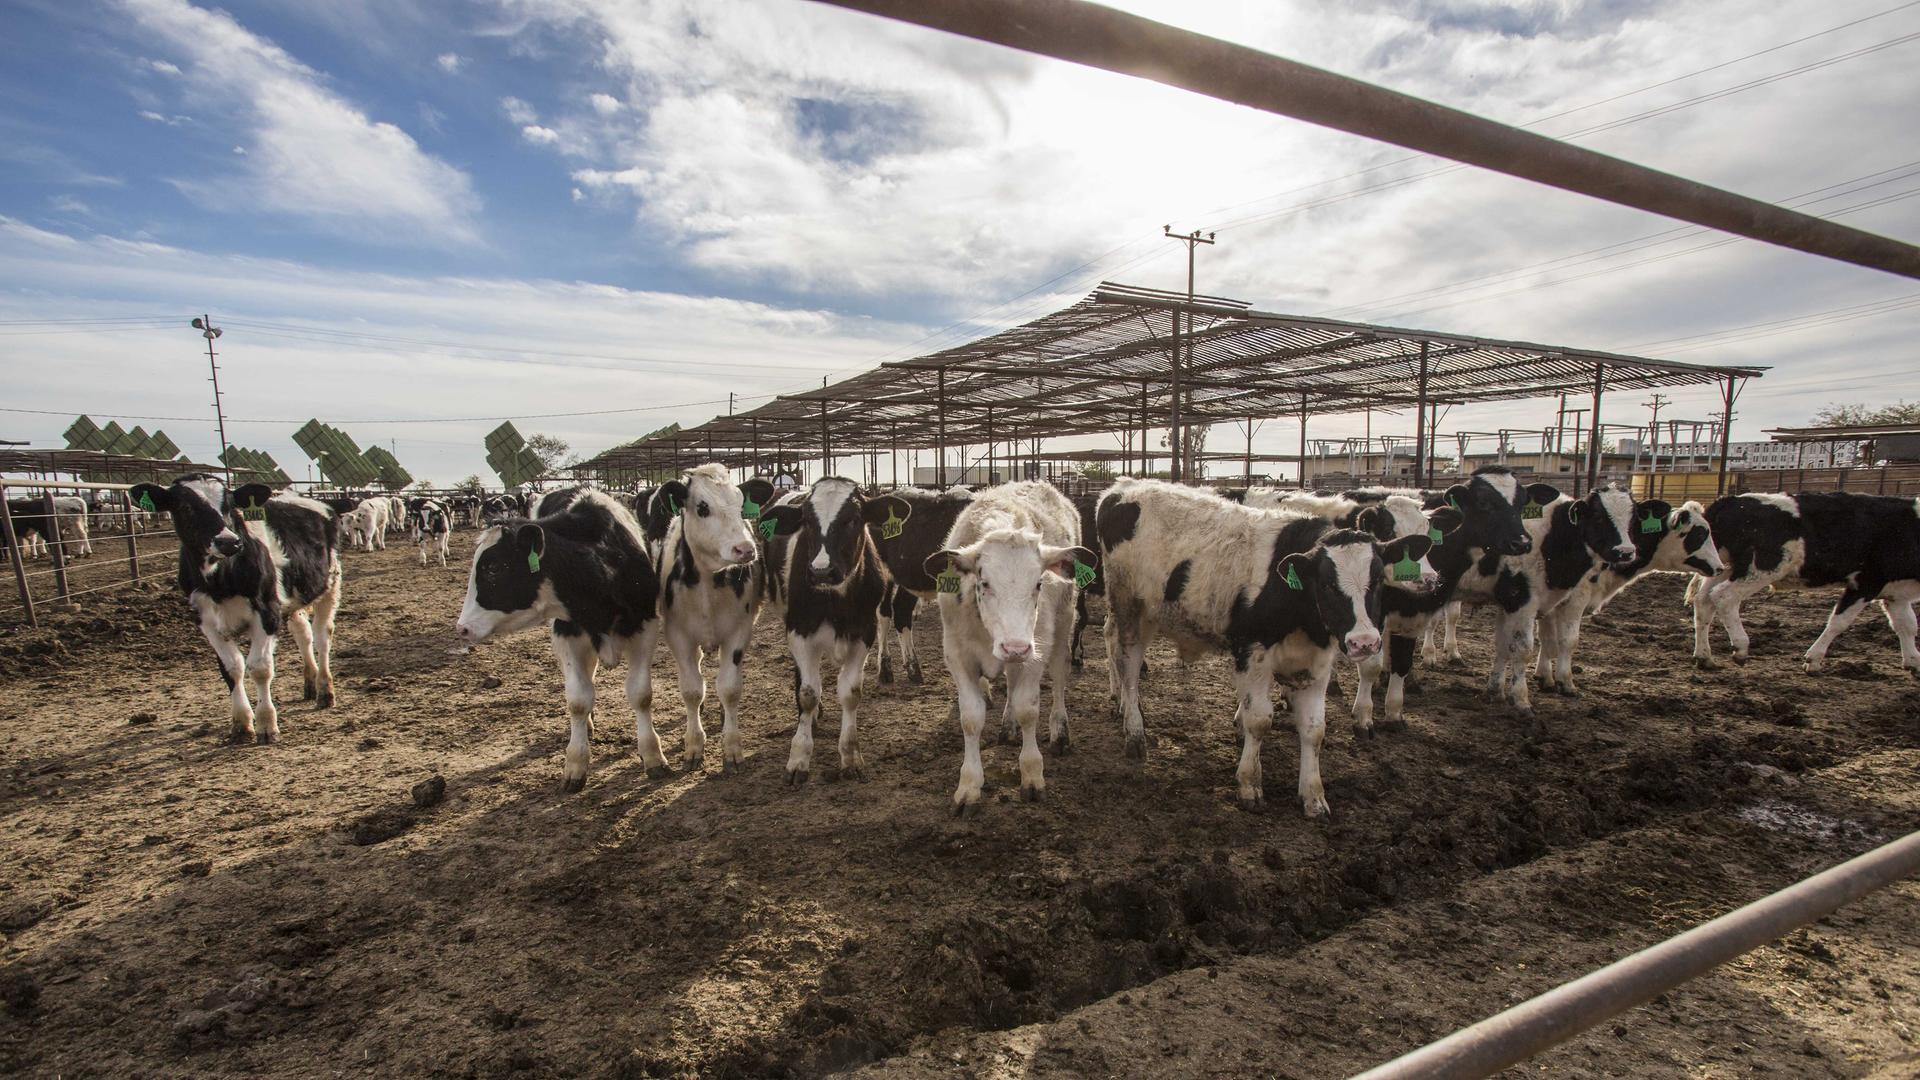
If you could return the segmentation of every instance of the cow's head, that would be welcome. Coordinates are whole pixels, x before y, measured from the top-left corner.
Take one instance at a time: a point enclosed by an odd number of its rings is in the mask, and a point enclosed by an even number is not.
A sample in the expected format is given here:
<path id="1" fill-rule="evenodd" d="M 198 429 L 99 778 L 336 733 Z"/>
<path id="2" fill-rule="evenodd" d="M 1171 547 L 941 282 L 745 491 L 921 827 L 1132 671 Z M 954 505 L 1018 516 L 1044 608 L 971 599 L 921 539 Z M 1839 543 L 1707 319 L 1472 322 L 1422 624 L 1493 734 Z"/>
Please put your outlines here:
<path id="1" fill-rule="evenodd" d="M 230 491 L 219 477 L 196 473 L 179 477 L 168 487 L 147 483 L 135 484 L 127 493 L 134 507 L 147 512 L 168 512 L 185 551 L 200 553 L 204 567 L 211 567 L 245 550 L 246 520 L 264 518 L 264 509 L 274 490 L 266 484 L 249 484 Z"/>
<path id="2" fill-rule="evenodd" d="M 1361 509 L 1355 517 L 1355 528 L 1383 543 L 1407 536 L 1426 536 L 1431 544 L 1436 542 L 1436 531 L 1420 501 L 1409 496 L 1395 494 Z M 1424 552 L 1417 556 L 1406 556 L 1403 561 L 1387 564 L 1385 582 L 1388 586 L 1416 593 L 1430 592 L 1439 585 L 1440 575 L 1429 563 Z"/>
<path id="3" fill-rule="evenodd" d="M 843 585 L 857 574 L 871 544 L 867 534 L 864 500 L 855 481 L 840 477 L 827 477 L 815 482 L 803 497 L 762 510 L 775 521 L 775 534 L 790 537 L 790 559 L 796 575 L 804 568 L 816 584 L 832 589 Z"/>
<path id="4" fill-rule="evenodd" d="M 1634 504 L 1631 528 L 1635 544 L 1650 571 L 1691 572 L 1710 578 L 1724 569 L 1702 506 L 1697 502 L 1689 501 L 1676 510 L 1663 500 L 1649 499 Z"/>
<path id="5" fill-rule="evenodd" d="M 735 486 L 723 465 L 711 462 L 688 471 L 681 479 L 667 482 L 654 491 L 648 505 L 649 535 L 662 536 L 671 517 L 678 516 L 696 568 L 705 576 L 752 561 L 758 553 L 755 532 L 765 508 L 774 496 L 770 482 L 756 478 Z"/>
<path id="6" fill-rule="evenodd" d="M 563 615 L 542 560 L 547 548 L 545 531 L 540 524 L 516 518 L 486 528 L 477 540 L 465 600 L 455 628 L 461 638 L 478 642 L 499 634 L 515 632 Z"/>
<path id="7" fill-rule="evenodd" d="M 1377 591 L 1389 573 L 1388 567 L 1404 560 L 1423 561 L 1432 544 L 1425 533 L 1399 538 L 1383 545 L 1359 530 L 1337 530 L 1326 535 L 1312 550 L 1285 555 L 1272 566 L 1280 588 L 1304 595 L 1315 607 L 1322 622 L 1345 655 L 1356 660 L 1365 659 L 1382 648 L 1381 605 Z"/>
<path id="8" fill-rule="evenodd" d="M 1462 513 L 1461 542 L 1502 555 L 1523 555 L 1532 550 L 1532 540 L 1523 525 L 1523 520 L 1540 516 L 1536 511 L 1560 497 L 1558 489 L 1546 484 L 1523 485 L 1505 466 L 1489 465 L 1476 470 L 1467 483 L 1453 486 L 1446 491 L 1446 505 Z"/>
<path id="9" fill-rule="evenodd" d="M 997 530 L 966 547 L 939 551 L 925 559 L 925 570 L 944 591 L 957 593 L 962 604 L 973 604 L 992 641 L 993 656 L 1002 662 L 1017 663 L 1043 660 L 1036 638 L 1039 603 L 1047 586 L 1069 588 L 1080 566 L 1092 567 L 1095 554 L 1082 546 L 1046 546 L 1038 533 L 1026 530 Z"/>
<path id="10" fill-rule="evenodd" d="M 1609 566 L 1622 569 L 1629 568 L 1640 554 L 1633 533 L 1634 502 L 1631 495 L 1611 484 L 1603 488 L 1595 489 L 1582 498 L 1565 504 L 1566 520 L 1577 529 L 1586 548 Z"/>

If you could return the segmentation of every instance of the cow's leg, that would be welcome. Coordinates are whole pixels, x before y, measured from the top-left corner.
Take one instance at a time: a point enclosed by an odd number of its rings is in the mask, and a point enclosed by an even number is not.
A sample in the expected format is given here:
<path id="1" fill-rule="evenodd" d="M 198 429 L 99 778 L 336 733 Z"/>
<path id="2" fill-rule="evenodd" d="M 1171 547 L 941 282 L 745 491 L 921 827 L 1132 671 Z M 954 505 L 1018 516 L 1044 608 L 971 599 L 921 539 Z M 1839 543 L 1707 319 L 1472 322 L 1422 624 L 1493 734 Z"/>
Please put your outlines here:
<path id="1" fill-rule="evenodd" d="M 1122 705 L 1123 697 L 1121 672 L 1123 651 L 1118 640 L 1119 618 L 1112 605 L 1112 597 L 1109 593 L 1109 612 L 1102 628 L 1102 637 L 1107 653 L 1109 673 L 1109 700 L 1113 715 L 1117 718 L 1122 716 Z"/>
<path id="2" fill-rule="evenodd" d="M 1869 591 L 1858 587 L 1848 586 L 1836 603 L 1823 630 L 1806 652 L 1804 659 L 1805 671 L 1816 672 L 1824 668 L 1828 651 L 1833 641 L 1851 626 L 1865 608 L 1870 599 L 1879 589 Z"/>
<path id="3" fill-rule="evenodd" d="M 1569 697 L 1579 697 L 1579 692 L 1573 680 L 1573 658 L 1581 634 L 1581 618 L 1585 605 L 1576 598 L 1565 603 L 1549 617 L 1556 622 L 1555 635 L 1555 680 L 1561 693 Z"/>
<path id="4" fill-rule="evenodd" d="M 1404 711 L 1405 692 L 1408 680 L 1414 666 L 1415 642 L 1413 637 L 1390 633 L 1386 653 L 1389 670 L 1388 681 L 1385 697 L 1385 716 L 1382 727 L 1404 730 L 1407 726 Z"/>
<path id="5" fill-rule="evenodd" d="M 1357 664 L 1358 675 L 1351 713 L 1356 737 L 1367 738 L 1373 735 L 1374 692 L 1376 679 L 1384 665 L 1385 653 L 1376 653 Z"/>
<path id="6" fill-rule="evenodd" d="M 1558 653 L 1559 625 L 1553 615 L 1541 618 L 1538 629 L 1540 648 L 1533 665 L 1542 693 L 1556 688 L 1555 669 L 1555 659 Z"/>
<path id="7" fill-rule="evenodd" d="M 237 742 L 250 741 L 254 733 L 252 707 L 248 700 L 245 686 L 246 660 L 237 643 L 220 631 L 210 616 L 201 620 L 201 631 L 215 651 L 222 675 L 230 690 L 230 738 Z"/>
<path id="8" fill-rule="evenodd" d="M 858 749 L 858 713 L 861 701 L 866 659 L 872 647 L 854 637 L 842 643 L 844 651 L 836 683 L 836 697 L 841 710 L 841 724 L 838 744 L 840 764 L 841 779 L 867 779 L 863 758 Z"/>
<path id="9" fill-rule="evenodd" d="M 723 644 L 716 680 L 716 690 L 720 699 L 723 716 L 722 747 L 722 772 L 730 773 L 743 764 L 744 758 L 738 724 L 738 712 L 744 686 L 743 659 L 751 638 L 752 621 L 743 615 L 740 628 L 734 639 Z"/>
<path id="10" fill-rule="evenodd" d="M 1744 663 L 1750 658 L 1750 640 L 1741 619 L 1741 607 L 1749 598 L 1766 589 L 1772 583 L 1765 579 L 1750 577 L 1726 583 L 1711 593 L 1715 616 L 1726 628 L 1735 663 Z"/>
<path id="11" fill-rule="evenodd" d="M 1055 641 L 1047 656 L 1048 678 L 1051 682 L 1052 702 L 1049 718 L 1048 750 L 1057 755 L 1064 755 L 1070 752 L 1071 746 L 1067 700 L 1067 686 L 1073 666 L 1073 653 L 1083 624 L 1077 621 L 1069 627 L 1065 618 L 1055 618 Z"/>
<path id="12" fill-rule="evenodd" d="M 1274 710 L 1271 698 L 1273 674 L 1266 664 L 1249 664 L 1243 668 L 1237 660 L 1233 678 L 1237 700 L 1236 725 L 1241 735 L 1241 752 L 1236 772 L 1239 805 L 1245 810 L 1256 811 L 1264 806 L 1264 786 L 1260 754 L 1264 740 L 1271 731 Z M 1322 671 L 1320 689 L 1324 700 L 1326 673 Z M 1317 735 L 1314 744 L 1317 749 L 1319 743 Z M 1303 770 L 1305 766 L 1305 753 L 1303 749 Z"/>
<path id="13" fill-rule="evenodd" d="M 312 627 L 309 612 L 302 610 L 289 615 L 287 620 L 290 633 L 300 653 L 303 676 L 303 700 L 313 700 L 317 694 L 318 669 L 314 656 Z"/>
<path id="14" fill-rule="evenodd" d="M 1074 619 L 1070 635 L 1070 646 L 1071 668 L 1076 673 L 1084 668 L 1084 646 L 1082 636 L 1089 619 L 1086 591 L 1077 589 L 1074 606 Z"/>
<path id="15" fill-rule="evenodd" d="M 983 789 L 984 771 L 980 755 L 981 736 L 985 727 L 987 702 L 980 692 L 977 670 L 969 667 L 964 659 L 950 650 L 946 654 L 955 687 L 957 701 L 956 709 L 963 738 L 963 759 L 958 783 L 952 801 L 955 816 L 967 816 L 976 809 Z M 949 633 L 945 640 L 953 640 Z"/>
<path id="16" fill-rule="evenodd" d="M 1888 620 L 1900 643 L 1903 668 L 1920 673 L 1920 648 L 1916 644 L 1916 615 L 1913 598 L 1890 597 L 1883 600 Z"/>
<path id="17" fill-rule="evenodd" d="M 1711 647 L 1711 629 L 1715 620 L 1713 598 L 1718 589 L 1724 586 L 1727 580 L 1723 575 L 1704 580 L 1696 578 L 1689 582 L 1688 598 L 1692 606 L 1694 633 L 1694 659 L 1697 666 L 1704 668 L 1712 666 Z"/>
<path id="18" fill-rule="evenodd" d="M 331 667 L 331 648 L 335 618 L 340 600 L 341 580 L 337 565 L 332 571 L 329 588 L 310 607 L 313 629 L 313 650 L 318 673 L 315 698 L 316 708 L 331 708 L 335 703 L 334 682 Z"/>
<path id="19" fill-rule="evenodd" d="M 880 608 L 882 629 L 878 647 L 874 650 L 878 656 L 878 672 L 877 677 L 879 685 L 891 685 L 895 682 L 894 663 L 889 647 L 889 640 L 892 636 L 893 611 L 896 605 L 899 588 L 896 584 L 888 584 L 883 592 Z"/>
<path id="20" fill-rule="evenodd" d="M 1019 729 L 1021 750 L 1019 754 L 1020 796 L 1023 801 L 1034 802 L 1045 798 L 1045 784 L 1043 759 L 1037 738 L 1039 701 L 1043 673 L 1038 665 L 1030 661 L 1024 664 L 1010 665 L 1005 669 L 1008 709 Z"/>
<path id="21" fill-rule="evenodd" d="M 913 628 L 914 615 L 919 598 L 905 589 L 901 589 L 896 600 L 894 612 L 894 627 L 907 679 L 911 684 L 920 685 L 924 683 L 924 673 L 914 645 Z"/>
<path id="22" fill-rule="evenodd" d="M 1306 817 L 1316 817 L 1329 813 L 1319 766 L 1319 754 L 1325 731 L 1325 703 L 1333 658 L 1329 655 L 1321 659 L 1310 674 L 1306 685 L 1293 691 L 1291 698 L 1291 708 L 1299 741 L 1300 758 L 1298 791 Z M 1253 769 L 1258 777 L 1257 744 L 1253 750 Z M 1247 750 L 1243 748 L 1242 769 L 1247 767 Z M 1256 710 L 1264 697 L 1264 689 L 1261 697 L 1253 702 Z M 1242 795 L 1244 802 L 1245 790 L 1243 778 Z"/>
<path id="23" fill-rule="evenodd" d="M 255 705 L 253 713 L 256 741 L 264 746 L 273 743 L 278 736 L 277 710 L 272 700 L 271 691 L 274 669 L 274 657 L 277 640 L 276 634 L 267 632 L 257 619 L 250 629 L 250 640 L 246 664 L 247 672 L 254 691 Z"/>
<path id="24" fill-rule="evenodd" d="M 659 780 L 672 773 L 665 760 L 651 714 L 652 698 L 651 667 L 660 630 L 660 622 L 652 619 L 627 643 L 625 659 L 628 668 L 625 683 L 626 698 L 635 716 L 636 747 L 649 778 Z"/>
<path id="25" fill-rule="evenodd" d="M 832 646 L 832 631 L 826 628 L 810 638 L 790 633 L 788 637 L 790 649 L 795 665 L 795 685 L 797 720 L 786 769 L 786 783 L 796 786 L 806 783 L 810 772 L 813 750 L 813 726 L 819 714 L 824 653 Z"/>
<path id="26" fill-rule="evenodd" d="M 1140 665 L 1145 650 L 1146 626 L 1143 612 L 1136 608 L 1124 615 L 1111 614 L 1108 621 L 1118 621 L 1120 699 L 1124 738 L 1124 754 L 1130 761 L 1144 762 L 1147 751 L 1143 716 L 1140 705 Z"/>
<path id="27" fill-rule="evenodd" d="M 685 708 L 685 730 L 683 753 L 686 766 L 690 771 L 700 769 L 704 762 L 705 734 L 701 714 L 706 694 L 700 645 L 682 630 L 671 625 L 667 629 L 668 644 L 677 666 L 680 692 Z"/>
<path id="28" fill-rule="evenodd" d="M 419 540 L 419 551 L 420 565 L 424 567 L 429 564 L 428 555 L 428 545 L 425 540 Z"/>
<path id="29" fill-rule="evenodd" d="M 449 535 L 444 533 L 439 535 L 437 543 L 437 548 L 439 564 L 441 568 L 445 568 L 447 564 L 447 559 L 449 552 Z"/>
<path id="30" fill-rule="evenodd" d="M 591 753 L 592 717 L 594 702 L 594 678 L 598 665 L 598 657 L 590 639 L 583 633 L 564 635 L 555 630 L 551 632 L 551 643 L 563 677 L 565 700 L 569 718 L 569 740 L 564 754 L 563 790 L 569 792 L 579 791 L 586 781 Z"/>
<path id="31" fill-rule="evenodd" d="M 1453 601 L 1446 606 L 1444 617 L 1444 649 L 1447 662 L 1454 664 L 1464 663 L 1464 659 L 1457 638 L 1457 628 L 1463 616 L 1463 605 L 1458 601 Z"/>

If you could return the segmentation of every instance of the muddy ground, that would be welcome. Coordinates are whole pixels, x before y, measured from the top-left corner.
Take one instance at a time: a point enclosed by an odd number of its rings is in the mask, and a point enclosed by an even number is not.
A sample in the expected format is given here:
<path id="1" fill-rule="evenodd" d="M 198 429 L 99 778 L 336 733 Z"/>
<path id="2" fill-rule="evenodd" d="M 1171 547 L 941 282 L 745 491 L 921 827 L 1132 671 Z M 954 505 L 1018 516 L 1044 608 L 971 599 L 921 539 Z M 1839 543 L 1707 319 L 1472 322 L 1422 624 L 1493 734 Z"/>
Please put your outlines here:
<path id="1" fill-rule="evenodd" d="M 656 662 L 656 713 L 676 775 L 655 783 L 639 768 L 617 674 L 604 673 L 593 773 L 579 795 L 559 790 L 565 723 L 557 671 L 540 633 L 462 650 L 451 635 L 473 533 L 459 533 L 453 568 L 419 568 L 411 548 L 350 555 L 336 661 L 340 706 L 322 713 L 299 701 L 297 666 L 282 649 L 280 745 L 228 746 L 223 692 L 210 654 L 169 590 L 108 593 L 34 631 L 0 626 L 0 1074 L 53 1075 L 811 1075 L 862 1067 L 877 1075 L 1335 1076 L 1379 1061 L 1906 831 L 1920 823 L 1920 696 L 1882 619 L 1861 619 L 1819 677 L 1798 668 L 1831 598 L 1781 593 L 1750 606 L 1751 665 L 1696 673 L 1677 578 L 1642 585 L 1613 604 L 1583 639 L 1583 699 L 1540 698 L 1546 736 L 1482 705 L 1485 617 L 1464 627 L 1468 666 L 1427 672 L 1408 730 L 1357 743 L 1342 703 L 1330 708 L 1325 765 L 1331 821 L 1300 818 L 1291 733 L 1267 746 L 1268 815 L 1234 806 L 1232 706 L 1220 660 L 1185 669 L 1156 647 L 1145 699 L 1153 745 L 1144 768 L 1123 761 L 1097 636 L 1072 690 L 1074 753 L 1048 762 L 1048 801 L 1019 803 L 1013 747 L 987 750 L 989 798 L 977 820 L 947 815 L 960 757 L 934 619 L 919 641 L 928 684 L 871 687 L 861 731 L 870 782 L 834 782 L 831 704 L 812 784 L 795 792 L 780 783 L 793 711 L 778 627 L 764 620 L 749 664 L 744 771 L 686 773 L 677 743 L 683 712 L 665 647 Z M 1910 881 L 1589 1033 L 1526 1067 L 1554 1076 L 1910 1076 L 1920 1047 L 1920 888 Z M 417 807 L 413 787 L 441 776 L 444 800 Z"/>

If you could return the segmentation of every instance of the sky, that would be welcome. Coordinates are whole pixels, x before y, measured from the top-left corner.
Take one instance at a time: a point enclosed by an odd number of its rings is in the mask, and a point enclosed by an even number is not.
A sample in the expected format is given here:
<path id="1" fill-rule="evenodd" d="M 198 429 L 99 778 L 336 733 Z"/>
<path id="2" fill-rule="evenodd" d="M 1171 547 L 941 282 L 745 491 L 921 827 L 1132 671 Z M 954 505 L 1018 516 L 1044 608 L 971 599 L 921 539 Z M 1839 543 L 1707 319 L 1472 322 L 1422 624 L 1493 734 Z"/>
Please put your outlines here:
<path id="1" fill-rule="evenodd" d="M 307 464 L 290 435 L 311 416 L 391 449 L 415 476 L 445 484 L 485 470 L 481 437 L 504 418 L 592 453 L 675 420 L 683 424 L 981 335 L 1073 303 L 1101 280 L 1184 288 L 1185 254 L 1160 228 L 1217 230 L 1198 258 L 1198 289 L 1263 308 L 1701 362 L 1773 366 L 1736 407 L 1735 437 L 1806 420 L 1824 403 L 1920 398 L 1920 288 L 1913 281 L 1745 241 L 1172 89 L 798 0 L 331 0 L 252 0 L 216 8 L 179 0 L 10 0 L 0 11 L 0 340 L 7 376 L 0 437 L 53 447 L 76 414 L 163 429 L 196 461 L 217 452 L 204 341 L 186 322 L 204 312 L 226 331 L 218 343 L 229 441 L 272 454 L 297 479 Z M 1300 2 L 1293 0 L 1140 0 L 1117 6 L 1882 234 L 1920 240 L 1920 3 L 1788 0 L 1757 9 L 1731 0 Z M 1553 405 L 1536 402 L 1454 409 L 1440 430 L 1542 426 Z M 1702 419 L 1718 407 L 1712 391 L 1676 391 L 1664 416 Z M 1257 431 L 1256 451 L 1292 451 L 1298 422 L 1278 417 Z M 1360 417 L 1313 419 L 1311 438 L 1358 434 Z M 1609 399 L 1609 420 L 1644 419 L 1639 394 Z M 1221 427 L 1215 445 L 1238 450 L 1243 437 Z"/>

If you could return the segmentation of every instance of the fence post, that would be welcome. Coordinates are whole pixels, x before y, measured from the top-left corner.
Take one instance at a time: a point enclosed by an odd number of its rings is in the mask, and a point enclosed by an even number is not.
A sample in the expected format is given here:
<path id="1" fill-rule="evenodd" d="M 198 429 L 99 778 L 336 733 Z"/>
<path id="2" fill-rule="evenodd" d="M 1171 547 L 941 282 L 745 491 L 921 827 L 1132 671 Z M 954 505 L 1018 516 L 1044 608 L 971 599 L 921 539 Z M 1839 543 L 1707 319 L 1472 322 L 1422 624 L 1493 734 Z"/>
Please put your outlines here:
<path id="1" fill-rule="evenodd" d="M 44 510 L 52 536 L 49 541 L 49 545 L 56 585 L 56 597 L 62 601 L 70 599 L 70 590 L 67 578 L 62 535 L 53 494 L 48 490 L 42 495 Z"/>
<path id="2" fill-rule="evenodd" d="M 0 498 L 0 530 L 4 535 L 20 596 L 30 627 L 37 627 L 37 617 L 24 568 L 24 560 L 19 548 L 18 539 L 12 521 L 8 499 Z M 0 496 L 5 494 L 4 486 L 0 486 Z"/>
<path id="3" fill-rule="evenodd" d="M 1880 471 L 1878 489 L 1877 493 L 1885 496 L 1888 465 L 1883 464 Z"/>
<path id="4" fill-rule="evenodd" d="M 132 582 L 137 585 L 141 582 L 137 545 L 138 533 L 137 513 L 127 492 L 123 490 L 121 494 L 126 506 L 126 530 L 131 578 Z"/>
<path id="5" fill-rule="evenodd" d="M 1845 491 L 1848 470 L 1842 468 L 1840 469 L 1835 469 L 1836 481 L 1835 491 Z"/>

